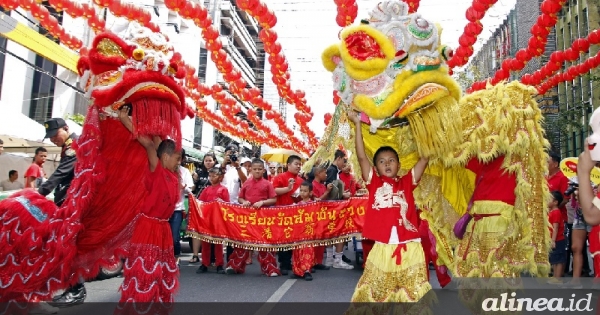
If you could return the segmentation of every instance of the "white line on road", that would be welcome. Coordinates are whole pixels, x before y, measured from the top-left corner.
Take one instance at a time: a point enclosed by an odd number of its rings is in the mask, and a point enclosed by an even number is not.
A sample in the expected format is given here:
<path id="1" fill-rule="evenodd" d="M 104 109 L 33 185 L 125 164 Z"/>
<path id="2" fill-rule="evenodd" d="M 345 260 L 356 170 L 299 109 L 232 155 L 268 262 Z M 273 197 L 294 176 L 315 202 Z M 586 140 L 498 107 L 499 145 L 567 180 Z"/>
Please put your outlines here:
<path id="1" fill-rule="evenodd" d="M 276 302 L 280 301 L 281 299 L 297 280 L 295 279 L 288 279 L 278 288 L 266 302 L 254 315 L 268 315 L 274 307 Z"/>

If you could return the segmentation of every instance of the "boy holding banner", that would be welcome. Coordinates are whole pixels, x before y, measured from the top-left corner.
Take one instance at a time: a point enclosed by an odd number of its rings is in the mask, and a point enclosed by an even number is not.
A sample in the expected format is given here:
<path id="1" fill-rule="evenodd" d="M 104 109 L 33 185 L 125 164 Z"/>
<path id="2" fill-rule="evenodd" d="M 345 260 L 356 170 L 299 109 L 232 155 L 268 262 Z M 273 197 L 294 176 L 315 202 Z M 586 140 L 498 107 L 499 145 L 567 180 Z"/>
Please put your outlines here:
<path id="1" fill-rule="evenodd" d="M 301 157 L 294 155 L 290 155 L 287 160 L 287 171 L 276 176 L 273 183 L 277 197 L 276 205 L 279 206 L 293 205 L 294 203 L 299 201 L 299 190 L 303 180 L 298 174 L 301 168 Z M 281 272 L 283 275 L 287 275 L 288 270 L 293 269 L 293 277 L 302 278 L 308 281 L 312 281 L 312 276 L 310 270 L 314 262 L 314 252 L 313 248 L 303 248 L 292 251 L 281 251 L 278 253 Z M 292 263 L 292 255 L 293 257 L 293 266 Z"/>
<path id="2" fill-rule="evenodd" d="M 259 159 L 253 159 L 251 166 L 251 177 L 245 181 L 239 193 L 238 202 L 245 207 L 251 207 L 258 210 L 266 206 L 273 206 L 276 202 L 276 194 L 272 184 L 268 180 L 263 177 L 264 171 L 264 162 Z M 242 274 L 245 272 L 246 262 L 250 253 L 249 251 L 241 248 L 235 248 L 229 259 L 226 269 L 226 274 Z M 262 273 L 270 277 L 275 277 L 281 274 L 278 268 L 274 253 L 266 251 L 258 251 L 258 260 L 260 264 Z"/>

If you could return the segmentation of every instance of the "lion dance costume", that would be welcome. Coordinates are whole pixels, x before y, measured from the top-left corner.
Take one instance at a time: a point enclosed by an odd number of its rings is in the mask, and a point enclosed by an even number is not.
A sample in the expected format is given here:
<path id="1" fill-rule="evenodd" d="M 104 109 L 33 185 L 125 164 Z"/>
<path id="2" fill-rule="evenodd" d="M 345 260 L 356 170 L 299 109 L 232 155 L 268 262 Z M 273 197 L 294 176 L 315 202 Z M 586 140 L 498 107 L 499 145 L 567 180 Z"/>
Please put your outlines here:
<path id="1" fill-rule="evenodd" d="M 9 313 L 26 312 L 26 301 L 50 301 L 53 293 L 76 283 L 80 277 L 87 279 L 96 277 L 100 267 L 109 264 L 112 257 L 125 257 L 130 250 L 138 255 L 138 260 L 125 262 L 133 280 L 123 284 L 122 290 L 128 289 L 127 300 L 135 302 L 155 302 L 168 303 L 173 301 L 173 293 L 177 288 L 178 271 L 174 264 L 155 269 L 156 261 L 165 261 L 163 256 L 169 254 L 163 250 L 170 240 L 152 240 L 148 237 L 136 237 L 148 241 L 143 244 L 131 242 L 141 221 L 142 204 L 147 196 L 143 188 L 146 179 L 143 172 L 130 171 L 149 169 L 146 151 L 136 139 L 138 135 L 169 137 L 181 146 L 180 122 L 186 114 L 193 118 L 193 111 L 186 106 L 184 93 L 178 81 L 186 75 L 179 56 L 165 37 L 135 23 L 130 23 L 118 34 L 108 32 L 97 35 L 89 51 L 83 52 L 78 63 L 82 85 L 92 100 L 79 140 L 76 145 L 78 159 L 75 169 L 75 175 L 66 200 L 60 208 L 33 190 L 24 190 L 0 202 L 0 257 L 7 258 L 0 261 L 0 301 L 9 308 Z M 128 131 L 118 119 L 117 110 L 124 104 L 131 104 L 134 134 Z"/>
<path id="2" fill-rule="evenodd" d="M 549 271 L 548 256 L 550 241 L 547 225 L 546 206 L 549 192 L 544 180 L 547 157 L 545 150 L 548 145 L 541 125 L 542 115 L 534 99 L 535 90 L 517 82 L 503 83 L 463 97 L 459 86 L 450 76 L 445 62 L 451 55 L 451 50 L 440 44 L 441 28 L 417 13 L 409 14 L 408 6 L 402 0 L 380 2 L 361 23 L 344 28 L 339 35 L 341 42 L 326 49 L 322 56 L 325 68 L 333 74 L 334 89 L 341 99 L 316 153 L 303 168 L 309 170 L 316 159 L 329 160 L 337 147 L 342 146 L 349 151 L 354 151 L 354 124 L 349 121 L 347 111 L 354 110 L 360 112 L 366 153 L 370 159 L 380 146 L 391 146 L 399 153 L 402 173 L 410 170 L 421 156 L 429 158 L 429 165 L 414 193 L 415 202 L 435 239 L 438 266 L 447 266 L 456 277 L 518 277 L 523 273 L 546 277 Z M 393 301 L 398 302 L 414 302 L 424 296 L 412 283 L 399 283 L 400 277 L 390 274 L 381 274 L 360 280 L 353 298 L 353 302 Z M 453 233 L 454 224 L 468 211 L 473 216 L 462 239 L 458 239 Z M 361 169 L 354 153 L 349 160 L 355 170 Z M 386 284 L 377 287 L 387 292 L 373 292 L 372 283 L 382 284 L 382 278 Z M 399 300 L 393 297 L 408 296 L 399 292 L 420 292 Z"/>

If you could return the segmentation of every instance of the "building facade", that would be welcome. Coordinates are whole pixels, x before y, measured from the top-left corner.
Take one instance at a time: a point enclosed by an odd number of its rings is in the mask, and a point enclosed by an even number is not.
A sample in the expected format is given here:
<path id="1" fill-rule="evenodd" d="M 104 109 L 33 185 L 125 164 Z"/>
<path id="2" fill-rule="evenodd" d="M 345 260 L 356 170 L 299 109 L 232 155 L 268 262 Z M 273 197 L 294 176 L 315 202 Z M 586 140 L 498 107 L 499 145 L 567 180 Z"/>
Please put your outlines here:
<path id="1" fill-rule="evenodd" d="M 475 65 L 476 69 L 471 68 L 472 72 L 476 71 L 477 75 L 475 81 L 493 77 L 500 68 L 504 60 L 514 57 L 518 50 L 528 47 L 528 42 L 532 35 L 530 30 L 541 13 L 540 6 L 543 0 L 517 0 L 515 6 L 496 30 L 493 31 L 491 36 L 477 53 L 472 60 L 471 65 Z M 559 107 L 558 88 L 548 90 L 546 94 L 536 96 L 538 104 L 544 114 L 546 134 L 552 146 L 552 151 L 560 151 L 560 131 L 556 124 L 559 118 Z M 510 80 L 519 80 L 524 74 L 532 74 L 548 62 L 550 55 L 556 50 L 557 42 L 557 36 L 554 29 L 549 34 L 545 51 L 540 57 L 531 59 L 520 72 L 511 72 Z"/>
<path id="2" fill-rule="evenodd" d="M 583 144 L 589 133 L 589 119 L 594 110 L 600 103 L 600 83 L 598 70 L 594 69 L 586 75 L 574 78 L 574 80 L 559 84 L 558 89 L 559 111 L 558 124 L 561 128 L 560 133 L 560 149 L 563 157 L 578 156 L 583 150 Z M 585 38 L 590 32 L 600 27 L 599 20 L 600 0 L 567 0 L 559 16 L 559 20 L 556 26 L 557 40 L 557 50 L 565 50 L 571 47 L 572 42 L 579 38 Z M 599 50 L 597 45 L 592 45 L 587 53 L 581 54 L 579 59 L 572 63 L 566 62 L 560 71 L 564 71 L 571 66 L 583 62 L 588 58 L 597 54 Z"/>

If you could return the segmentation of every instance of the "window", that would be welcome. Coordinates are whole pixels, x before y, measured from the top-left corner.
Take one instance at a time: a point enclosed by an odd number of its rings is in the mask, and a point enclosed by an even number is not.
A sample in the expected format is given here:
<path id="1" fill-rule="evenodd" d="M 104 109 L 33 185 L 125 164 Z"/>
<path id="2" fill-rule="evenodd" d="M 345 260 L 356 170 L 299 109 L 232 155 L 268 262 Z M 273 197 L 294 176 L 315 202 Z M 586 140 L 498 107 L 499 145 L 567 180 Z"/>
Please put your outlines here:
<path id="1" fill-rule="evenodd" d="M 208 52 L 206 48 L 201 47 L 200 50 L 199 62 L 198 71 L 198 76 L 199 78 L 202 83 L 206 82 L 206 70 L 207 66 Z"/>
<path id="2" fill-rule="evenodd" d="M 197 117 L 195 119 L 194 135 L 193 142 L 194 142 L 193 145 L 195 148 L 196 146 L 201 144 L 202 142 L 202 134 L 203 124 L 203 120 Z"/>
<path id="3" fill-rule="evenodd" d="M 29 117 L 41 123 L 51 118 L 52 114 L 54 96 L 54 92 L 56 80 L 52 77 L 39 71 L 34 71 L 33 82 L 30 100 L 30 104 Z M 36 66 L 53 75 L 56 75 L 57 71 L 57 65 L 50 61 L 39 55 L 36 55 L 35 62 Z M 57 13 L 45 0 L 42 4 L 49 10 L 50 14 L 56 18 L 60 24 L 62 22 L 62 14 Z M 50 38 L 50 34 L 44 29 L 38 29 L 39 33 Z"/>

